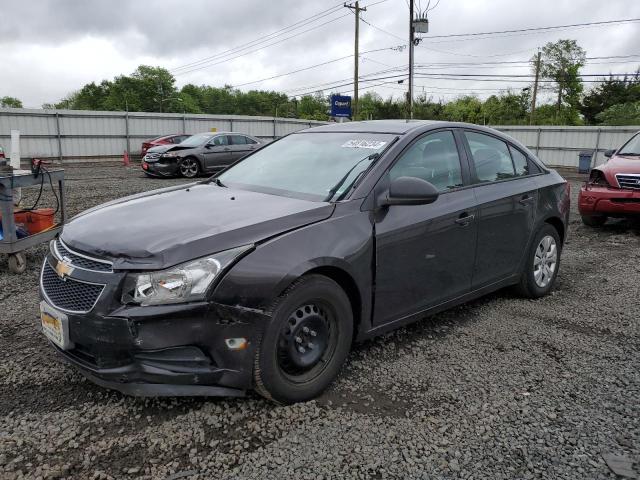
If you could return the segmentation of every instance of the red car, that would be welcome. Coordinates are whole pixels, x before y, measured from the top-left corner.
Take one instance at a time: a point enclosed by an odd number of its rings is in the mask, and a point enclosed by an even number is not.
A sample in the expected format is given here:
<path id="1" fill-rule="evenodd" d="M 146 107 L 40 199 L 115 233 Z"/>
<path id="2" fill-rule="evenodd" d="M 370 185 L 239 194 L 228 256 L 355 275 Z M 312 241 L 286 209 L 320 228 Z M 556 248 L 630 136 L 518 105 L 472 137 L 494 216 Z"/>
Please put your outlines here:
<path id="1" fill-rule="evenodd" d="M 149 140 L 142 143 L 141 154 L 142 158 L 146 154 L 148 149 L 152 147 L 160 145 L 175 144 L 179 144 L 191 135 L 183 134 L 175 134 L 171 135 L 160 136 Z"/>
<path id="2" fill-rule="evenodd" d="M 591 170 L 589 179 L 582 187 L 579 194 L 578 204 L 583 223 L 590 226 L 600 226 L 604 224 L 608 217 L 624 217 L 636 215 L 640 215 L 640 131 L 618 150 L 605 151 L 605 156 L 610 159 L 605 163 Z"/>

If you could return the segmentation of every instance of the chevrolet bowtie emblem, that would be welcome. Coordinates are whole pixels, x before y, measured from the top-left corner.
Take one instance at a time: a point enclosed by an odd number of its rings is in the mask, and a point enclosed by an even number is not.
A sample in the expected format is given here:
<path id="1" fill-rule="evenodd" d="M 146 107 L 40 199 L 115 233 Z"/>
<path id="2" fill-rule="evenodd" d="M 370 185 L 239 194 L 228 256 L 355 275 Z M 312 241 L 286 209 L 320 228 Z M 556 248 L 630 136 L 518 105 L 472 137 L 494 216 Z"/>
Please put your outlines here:
<path id="1" fill-rule="evenodd" d="M 66 258 L 64 259 L 59 261 L 56 265 L 55 270 L 58 276 L 63 280 L 72 273 L 74 269 L 68 262 Z"/>

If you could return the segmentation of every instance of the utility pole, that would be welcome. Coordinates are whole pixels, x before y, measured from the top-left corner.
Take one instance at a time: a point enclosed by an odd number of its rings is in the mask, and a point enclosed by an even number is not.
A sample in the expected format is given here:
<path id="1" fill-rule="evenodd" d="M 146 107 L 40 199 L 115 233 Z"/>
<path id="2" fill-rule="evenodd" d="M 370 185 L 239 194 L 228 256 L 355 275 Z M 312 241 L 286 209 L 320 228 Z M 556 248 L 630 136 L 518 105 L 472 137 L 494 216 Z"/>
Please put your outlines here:
<path id="1" fill-rule="evenodd" d="M 408 91 L 408 110 L 409 118 L 413 120 L 413 92 L 414 60 L 414 33 L 415 33 L 413 24 L 414 10 L 414 0 L 410 0 L 409 11 L 410 11 L 409 20 L 409 68 Z"/>
<path id="2" fill-rule="evenodd" d="M 530 119 L 530 125 L 534 124 L 533 123 L 534 115 L 536 106 L 536 102 L 538 86 L 540 69 L 541 59 L 541 53 L 542 52 L 538 51 L 536 59 L 535 70 L 535 77 L 532 98 L 531 112 Z"/>
<path id="3" fill-rule="evenodd" d="M 355 28 L 354 51 L 354 95 L 352 103 L 352 118 L 355 118 L 358 112 L 358 89 L 359 67 L 359 16 L 361 11 L 367 11 L 366 7 L 359 7 L 359 1 L 355 1 L 355 5 L 349 5 L 345 3 L 344 7 L 348 8 L 353 11 L 355 18 Z"/>

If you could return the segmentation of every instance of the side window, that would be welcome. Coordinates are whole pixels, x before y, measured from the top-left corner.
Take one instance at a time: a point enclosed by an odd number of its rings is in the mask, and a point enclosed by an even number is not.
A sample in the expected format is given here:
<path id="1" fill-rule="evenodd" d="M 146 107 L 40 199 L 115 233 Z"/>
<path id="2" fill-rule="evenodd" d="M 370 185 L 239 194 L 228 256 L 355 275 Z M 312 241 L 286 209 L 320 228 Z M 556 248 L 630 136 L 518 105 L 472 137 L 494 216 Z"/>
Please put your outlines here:
<path id="1" fill-rule="evenodd" d="M 470 147 L 475 167 L 477 177 L 480 182 L 491 182 L 514 177 L 515 172 L 507 144 L 501 140 L 491 136 L 471 131 L 465 131 L 465 135 Z"/>
<path id="2" fill-rule="evenodd" d="M 257 142 L 251 138 L 249 137 L 244 137 L 245 139 L 246 144 L 256 144 Z"/>
<path id="3" fill-rule="evenodd" d="M 509 148 L 513 161 L 516 176 L 525 176 L 530 174 L 529 162 L 526 156 L 521 152 L 515 148 L 510 145 Z"/>
<path id="4" fill-rule="evenodd" d="M 225 135 L 221 135 L 214 137 L 214 139 L 209 143 L 212 143 L 217 146 L 229 145 L 228 144 L 228 137 Z"/>
<path id="5" fill-rule="evenodd" d="M 238 135 L 234 135 L 232 136 L 231 137 L 231 143 L 234 145 L 245 145 L 246 143 L 246 137 L 244 136 Z"/>
<path id="6" fill-rule="evenodd" d="M 390 178 L 394 179 L 403 176 L 417 177 L 430 182 L 440 191 L 446 191 L 450 189 L 462 186 L 461 166 L 459 156 L 454 137 L 452 131 L 443 131 L 429 134 L 419 139 L 407 150 L 390 170 Z"/>

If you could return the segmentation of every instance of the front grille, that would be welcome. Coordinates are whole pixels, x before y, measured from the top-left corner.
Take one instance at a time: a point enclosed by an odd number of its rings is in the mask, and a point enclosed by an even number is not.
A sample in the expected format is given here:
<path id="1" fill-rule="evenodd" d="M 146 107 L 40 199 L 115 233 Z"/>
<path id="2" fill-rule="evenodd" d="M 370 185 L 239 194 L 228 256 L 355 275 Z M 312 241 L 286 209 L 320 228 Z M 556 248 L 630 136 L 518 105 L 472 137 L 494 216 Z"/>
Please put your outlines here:
<path id="1" fill-rule="evenodd" d="M 627 189 L 640 189 L 640 174 L 616 174 L 616 178 L 618 182 L 620 188 Z"/>
<path id="2" fill-rule="evenodd" d="M 55 248 L 57 252 L 56 257 L 61 260 L 66 258 L 68 262 L 74 267 L 80 268 L 86 270 L 102 272 L 112 272 L 112 263 L 88 257 L 77 253 L 70 250 L 64 245 L 60 239 L 55 240 Z"/>
<path id="3" fill-rule="evenodd" d="M 42 271 L 41 282 L 42 288 L 44 293 L 53 306 L 57 307 L 63 310 L 80 313 L 86 313 L 92 309 L 100 296 L 105 286 L 77 281 L 68 277 L 64 280 L 59 277 L 46 259 Z"/>

